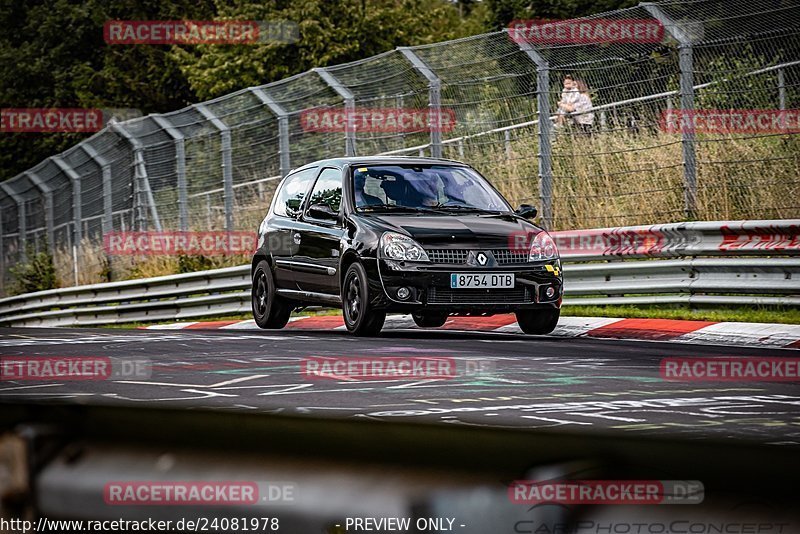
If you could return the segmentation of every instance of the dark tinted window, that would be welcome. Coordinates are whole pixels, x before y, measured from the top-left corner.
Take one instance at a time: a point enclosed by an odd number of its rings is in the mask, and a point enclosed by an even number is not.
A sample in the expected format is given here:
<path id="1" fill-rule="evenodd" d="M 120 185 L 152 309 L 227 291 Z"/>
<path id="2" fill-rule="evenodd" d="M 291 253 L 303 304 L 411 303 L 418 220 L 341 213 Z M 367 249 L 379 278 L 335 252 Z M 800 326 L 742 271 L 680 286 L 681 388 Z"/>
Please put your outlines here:
<path id="1" fill-rule="evenodd" d="M 308 204 L 309 206 L 317 203 L 329 205 L 333 211 L 338 212 L 340 208 L 342 193 L 342 171 L 337 169 L 324 169 L 320 175 L 314 187 Z"/>
<path id="2" fill-rule="evenodd" d="M 274 214 L 282 216 L 295 217 L 299 214 L 300 207 L 311 182 L 318 171 L 317 167 L 298 172 L 287 177 L 284 181 L 276 198 L 274 208 Z"/>
<path id="3" fill-rule="evenodd" d="M 442 165 L 375 165 L 358 167 L 353 170 L 353 179 L 354 197 L 357 208 L 383 205 L 395 205 L 415 208 L 420 207 L 467 207 L 497 211 L 511 211 L 508 203 L 475 171 L 466 167 Z"/>

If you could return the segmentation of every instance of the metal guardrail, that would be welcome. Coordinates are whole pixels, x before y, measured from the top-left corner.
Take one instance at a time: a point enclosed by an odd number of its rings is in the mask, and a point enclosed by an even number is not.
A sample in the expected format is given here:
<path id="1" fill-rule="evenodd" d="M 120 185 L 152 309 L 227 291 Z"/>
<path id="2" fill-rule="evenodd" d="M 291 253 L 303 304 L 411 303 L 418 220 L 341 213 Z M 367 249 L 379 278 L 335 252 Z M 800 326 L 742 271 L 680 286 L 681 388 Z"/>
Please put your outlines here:
<path id="1" fill-rule="evenodd" d="M 559 245 L 564 265 L 566 305 L 668 304 L 761 305 L 800 306 L 800 220 L 772 220 L 681 223 L 558 232 L 552 234 Z M 250 313 L 250 266 L 246 265 L 201 272 L 49 290 L 0 299 L 0 326 L 85 326 L 136 322 L 191 319 L 229 314 Z"/>

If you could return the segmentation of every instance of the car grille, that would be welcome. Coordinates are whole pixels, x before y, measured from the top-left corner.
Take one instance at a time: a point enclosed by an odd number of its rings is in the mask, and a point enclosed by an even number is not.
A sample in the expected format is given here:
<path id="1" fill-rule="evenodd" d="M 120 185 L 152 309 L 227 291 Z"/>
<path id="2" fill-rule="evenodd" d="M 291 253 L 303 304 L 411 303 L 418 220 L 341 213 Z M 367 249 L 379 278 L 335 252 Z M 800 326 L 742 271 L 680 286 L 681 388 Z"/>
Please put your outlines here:
<path id="1" fill-rule="evenodd" d="M 521 252 L 505 249 L 492 250 L 492 251 L 498 264 L 516 264 L 527 263 L 528 257 L 529 256 L 528 252 Z"/>
<path id="2" fill-rule="evenodd" d="M 427 249 L 426 251 L 432 263 L 441 264 L 465 264 L 470 251 L 470 249 Z M 498 265 L 519 264 L 523 264 L 527 263 L 528 253 L 507 249 L 492 249 L 491 251 Z M 474 249 L 475 254 L 479 252 L 483 249 Z"/>
<path id="3" fill-rule="evenodd" d="M 428 288 L 427 302 L 433 304 L 493 304 L 516 303 L 524 303 L 533 301 L 527 287 L 510 289 L 491 289 L 469 288 L 457 289 L 434 287 Z"/>
<path id="4" fill-rule="evenodd" d="M 431 249 L 426 251 L 432 263 L 447 264 L 465 264 L 469 251 L 466 249 Z"/>

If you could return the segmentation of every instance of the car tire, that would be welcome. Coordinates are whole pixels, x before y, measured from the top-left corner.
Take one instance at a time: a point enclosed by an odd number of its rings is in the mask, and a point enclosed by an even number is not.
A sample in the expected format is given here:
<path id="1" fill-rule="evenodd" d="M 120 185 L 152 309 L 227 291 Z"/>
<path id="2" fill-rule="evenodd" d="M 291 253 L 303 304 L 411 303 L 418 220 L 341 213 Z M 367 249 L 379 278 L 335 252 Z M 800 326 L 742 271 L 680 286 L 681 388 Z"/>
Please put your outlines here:
<path id="1" fill-rule="evenodd" d="M 361 263 L 355 262 L 347 269 L 341 289 L 341 296 L 345 326 L 350 333 L 357 336 L 373 336 L 378 334 L 383 326 L 386 316 L 385 312 L 373 310 L 370 304 L 368 279 L 366 271 Z"/>
<path id="2" fill-rule="evenodd" d="M 515 312 L 518 324 L 521 329 L 525 334 L 540 335 L 548 334 L 554 330 L 558 322 L 560 315 L 560 309 L 555 308 L 548 310 L 525 310 Z"/>
<path id="3" fill-rule="evenodd" d="M 449 314 L 443 313 L 416 313 L 412 314 L 412 318 L 416 325 L 421 328 L 434 328 L 443 326 L 447 320 Z"/>
<path id="4" fill-rule="evenodd" d="M 284 299 L 277 295 L 275 285 L 270 266 L 266 261 L 261 261 L 257 265 L 253 275 L 251 294 L 251 300 L 253 316 L 256 323 L 261 329 L 281 329 L 287 324 L 293 307 Z"/>

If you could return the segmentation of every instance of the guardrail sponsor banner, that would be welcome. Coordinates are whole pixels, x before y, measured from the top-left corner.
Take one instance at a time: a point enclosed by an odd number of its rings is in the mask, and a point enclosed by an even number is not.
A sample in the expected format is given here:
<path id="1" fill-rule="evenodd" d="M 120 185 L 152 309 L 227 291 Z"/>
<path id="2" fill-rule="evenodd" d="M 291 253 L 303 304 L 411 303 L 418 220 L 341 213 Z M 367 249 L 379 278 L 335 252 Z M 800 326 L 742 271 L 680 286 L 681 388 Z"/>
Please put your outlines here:
<path id="1" fill-rule="evenodd" d="M 739 226 L 732 224 L 724 224 L 720 226 L 721 241 L 717 249 L 726 252 L 758 251 L 789 252 L 796 253 L 800 252 L 800 221 L 793 223 L 789 221 L 783 224 L 776 220 L 776 224 L 766 223 L 762 225 L 758 223 Z"/>
<path id="2" fill-rule="evenodd" d="M 663 232 L 649 228 L 638 229 L 579 230 L 575 231 L 555 232 L 551 233 L 562 257 L 586 255 L 647 255 L 656 254 L 662 251 L 667 243 L 667 239 Z"/>
<path id="3" fill-rule="evenodd" d="M 600 258 L 610 256 L 636 256 L 647 257 L 693 255 L 755 254 L 772 252 L 778 254 L 800 254 L 800 220 L 678 223 L 646 226 L 564 231 L 551 232 L 562 258 L 579 259 Z"/>

